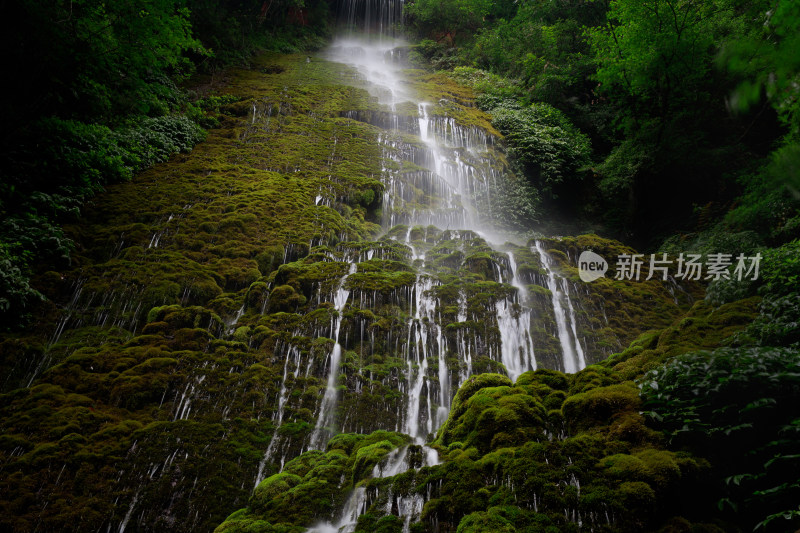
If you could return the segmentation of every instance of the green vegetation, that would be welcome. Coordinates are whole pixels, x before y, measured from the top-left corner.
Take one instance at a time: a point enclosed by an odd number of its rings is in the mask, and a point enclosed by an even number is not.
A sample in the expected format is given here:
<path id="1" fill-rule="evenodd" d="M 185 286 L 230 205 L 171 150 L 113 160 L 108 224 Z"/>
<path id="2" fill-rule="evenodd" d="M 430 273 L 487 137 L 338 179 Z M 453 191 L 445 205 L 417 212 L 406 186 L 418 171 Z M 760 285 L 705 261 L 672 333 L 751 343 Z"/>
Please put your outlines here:
<path id="1" fill-rule="evenodd" d="M 421 140 L 409 132 L 389 132 L 390 116 L 347 67 L 304 52 L 325 43 L 329 2 L 164 0 L 111 2 L 20 1 L 9 8 L 11 80 L 4 126 L 0 192 L 0 530 L 16 531 L 144 530 L 299 533 L 321 521 L 336 522 L 351 495 L 361 495 L 356 532 L 661 532 L 784 531 L 800 527 L 797 439 L 800 426 L 800 223 L 798 58 L 800 18 L 787 0 L 542 1 L 418 0 L 405 3 L 407 28 L 422 40 L 412 47 L 407 88 L 429 103 L 429 119 L 446 130 L 448 120 L 489 139 L 485 154 L 457 148 L 462 161 L 497 165 L 498 178 L 477 208 L 498 225 L 538 238 L 494 247 L 474 231 L 387 223 L 384 172 L 391 169 L 402 183 L 406 211 L 441 208 L 441 200 L 413 181 L 425 172 Z M 575 258 L 588 249 L 610 260 L 637 250 L 647 252 L 761 254 L 757 280 L 645 281 L 618 280 L 580 281 Z M 553 296 L 539 248 L 544 248 L 574 307 L 574 329 L 590 364 L 579 372 L 565 375 Z M 532 316 L 526 330 L 539 368 L 510 380 L 504 367 L 498 305 L 512 317 Z M 329 441 L 319 450 L 311 450 L 336 342 L 341 354 Z M 423 370 L 418 442 L 406 435 L 408 393 Z M 400 103 L 396 119 L 414 124 L 420 110 Z M 395 475 L 376 475 L 398 457 L 405 461 Z M 526 294 L 511 284 L 511 253 Z"/>
<path id="2" fill-rule="evenodd" d="M 64 231 L 76 243 L 71 266 L 38 274 L 33 286 L 54 303 L 43 303 L 36 328 L 4 336 L 0 348 L 4 372 L 3 423 L 4 495 L 15 489 L 17 497 L 2 500 L 6 526 L 27 530 L 40 520 L 50 529 L 98 529 L 105 523 L 119 524 L 133 506 L 140 527 L 157 528 L 174 519 L 184 530 L 211 529 L 235 508 L 253 504 L 247 524 L 300 527 L 337 513 L 349 489 L 367 480 L 376 460 L 405 441 L 387 435 L 356 450 L 349 432 L 332 439 L 324 461 L 308 470 L 279 477 L 279 457 L 297 458 L 315 425 L 319 398 L 326 385 L 325 362 L 333 347 L 331 295 L 349 269 L 347 257 L 362 256 L 356 271 L 345 280 L 351 296 L 343 311 L 340 337 L 343 347 L 337 431 L 371 433 L 398 419 L 406 404 L 397 384 L 406 385 L 411 290 L 419 274 L 439 280 L 433 294 L 442 301 L 440 319 L 446 366 L 453 376 L 467 371 L 459 350 L 464 343 L 476 347 L 472 355 L 473 372 L 505 372 L 484 346 L 499 354 L 500 333 L 491 319 L 497 302 L 513 293 L 512 286 L 499 281 L 498 272 L 507 271 L 506 253 L 494 250 L 475 233 L 399 226 L 377 240 L 379 203 L 363 201 L 366 196 L 381 197 L 379 127 L 339 116 L 341 109 L 370 109 L 368 93 L 332 83 L 343 75 L 345 67 L 296 55 L 265 54 L 251 68 L 228 71 L 235 89 L 204 104 L 216 113 L 219 124 L 194 150 L 142 171 L 130 181 L 112 185 Z M 580 295 L 579 333 L 602 353 L 613 353 L 647 328 L 664 327 L 682 312 L 665 288 L 656 282 L 608 282 Z M 465 407 L 472 418 L 448 423 L 461 445 L 491 449 L 479 429 L 484 419 L 509 429 L 500 433 L 495 444 L 522 445 L 527 438 L 544 434 L 541 426 L 566 397 L 565 389 L 539 400 L 517 393 L 506 399 L 503 380 L 492 396 L 479 395 Z M 559 351 L 539 258 L 526 246 L 510 246 L 532 291 L 542 303 L 541 327 L 532 333 L 541 365 L 558 365 Z M 400 479 L 368 481 L 381 494 L 376 511 L 363 517 L 363 529 L 398 526 L 377 509 L 385 507 L 389 490 L 411 497 L 426 480 L 424 471 Z M 565 277 L 578 279 L 565 254 L 586 246 L 608 254 L 628 248 L 595 235 L 544 241 Z M 609 291 L 625 295 L 618 306 L 606 308 L 607 326 L 599 307 Z M 412 261 L 409 247 L 391 236 L 408 236 L 429 264 Z M 260 468 L 267 483 L 255 505 L 249 498 Z M 169 494 L 194 494 L 203 486 L 202 495 L 171 507 Z M 493 413 L 481 418 L 479 401 L 493 402 Z M 328 159 L 333 138 L 343 158 Z M 282 393 L 286 395 L 279 428 L 275 422 Z M 69 508 L 46 503 L 52 498 L 74 502 Z M 508 415 L 517 404 L 526 408 L 524 416 Z M 275 449 L 271 460 L 260 466 L 268 447 Z M 314 203 L 321 190 L 331 205 Z M 141 491 L 140 476 L 153 478 Z M 462 297 L 467 320 L 459 319 Z M 273 500 L 291 490 L 293 498 Z M 227 324 L 241 312 L 234 329 Z M 634 316 L 637 327 L 623 326 Z"/>
<path id="3" fill-rule="evenodd" d="M 800 489 L 795 473 L 800 465 L 796 451 L 796 436 L 800 422 L 800 414 L 797 409 L 796 394 L 800 372 L 800 352 L 796 349 L 764 347 L 719 348 L 713 352 L 696 352 L 680 356 L 661 368 L 646 375 L 643 381 L 644 404 L 656 427 L 666 431 L 674 448 L 689 450 L 710 460 L 713 465 L 714 489 L 720 509 L 730 512 L 750 529 L 784 531 L 800 524 L 800 511 L 795 507 Z"/>
<path id="4" fill-rule="evenodd" d="M 649 372 L 641 380 L 645 408 L 655 427 L 665 432 L 672 447 L 708 458 L 713 466 L 714 489 L 720 509 L 732 513 L 736 520 L 753 530 L 780 531 L 796 527 L 800 522 L 800 510 L 795 508 L 800 488 L 795 474 L 799 467 L 795 438 L 800 422 L 797 399 L 798 383 L 800 379 L 800 338 L 798 334 L 797 278 L 799 256 L 796 241 L 769 252 L 760 292 L 764 295 L 758 317 L 727 342 L 733 346 L 707 351 L 686 353 Z"/>
<path id="5" fill-rule="evenodd" d="M 418 531 L 430 531 L 434 526 L 452 531 L 579 531 L 578 519 L 600 531 L 729 531 L 739 519 L 717 508 L 718 475 L 731 465 L 740 465 L 741 448 L 714 444 L 700 437 L 711 428 L 718 428 L 720 440 L 737 438 L 716 422 L 720 416 L 731 417 L 731 425 L 738 424 L 739 409 L 724 409 L 710 420 L 711 411 L 696 408 L 694 442 L 711 447 L 688 449 L 658 429 L 675 427 L 679 436 L 687 433 L 681 426 L 692 401 L 705 405 L 712 397 L 707 391 L 687 388 L 684 381 L 704 380 L 711 385 L 727 374 L 720 364 L 717 373 L 707 374 L 709 360 L 694 359 L 695 374 L 686 374 L 686 363 L 677 363 L 643 377 L 645 369 L 659 366 L 667 353 L 680 353 L 718 344 L 746 325 L 756 313 L 751 301 L 716 310 L 703 308 L 663 329 L 646 333 L 629 348 L 636 356 L 622 354 L 572 375 L 544 369 L 522 374 L 514 384 L 503 374 L 474 375 L 462 385 L 453 401 L 449 417 L 433 442 L 443 463 L 385 478 L 362 476 L 373 462 L 358 470 L 359 459 L 378 450 L 380 456 L 401 442 L 382 442 L 383 435 L 340 434 L 330 441 L 326 452 L 307 452 L 295 461 L 313 465 L 319 472 L 309 477 L 308 466 L 296 473 L 294 463 L 287 464 L 284 472 L 262 482 L 246 509 L 233 513 L 217 531 L 245 531 L 261 520 L 276 528 L 301 527 L 340 516 L 329 513 L 326 478 L 331 471 L 338 477 L 339 497 L 344 498 L 354 485 L 366 489 L 366 511 L 358 519 L 356 531 L 373 531 L 396 522 L 391 498 L 425 495 Z M 284 507 L 287 495 L 303 486 L 317 491 L 316 515 L 298 516 L 294 507 Z M 765 415 L 776 404 L 762 401 L 754 406 L 753 418 L 761 420 L 760 428 L 747 429 L 764 441 L 785 422 Z M 792 359 L 779 357 L 760 370 L 766 375 Z M 777 469 L 779 483 L 786 480 L 785 497 L 791 496 L 793 478 Z M 647 407 L 663 415 L 655 428 L 642 412 Z M 772 379 L 769 391 L 791 396 L 791 389 Z M 743 405 L 753 400 L 732 388 L 729 397 Z M 790 433 L 772 445 L 778 454 L 791 443 Z M 644 401 L 632 379 L 645 381 Z M 747 387 L 747 380 L 732 378 L 731 387 Z M 797 378 L 790 365 L 784 374 L 789 381 Z M 748 464 L 759 465 L 760 457 L 747 458 Z M 763 497 L 772 505 L 777 502 L 766 492 Z M 258 497 L 269 494 L 268 504 Z M 708 454 L 709 448 L 725 455 Z M 680 404 L 680 395 L 691 394 Z"/>
<path id="6" fill-rule="evenodd" d="M 493 124 L 507 136 L 512 151 L 516 151 L 529 183 L 541 194 L 554 185 L 542 181 L 542 161 L 574 160 L 578 163 L 561 171 L 566 186 L 555 190 L 558 201 L 545 194 L 542 208 L 554 231 L 564 232 L 562 218 L 572 218 L 565 232 L 602 223 L 604 230 L 633 236 L 634 242 L 652 249 L 678 231 L 688 233 L 754 231 L 763 245 L 777 245 L 798 237 L 798 116 L 796 32 L 800 20 L 790 1 L 777 2 L 712 0 L 701 2 L 670 1 L 657 3 L 622 0 L 606 2 L 484 2 L 480 0 L 453 3 L 419 0 L 406 4 L 407 21 L 421 41 L 414 57 L 437 69 L 452 70 L 452 75 L 470 84 L 478 94 L 477 102 L 493 115 Z M 541 135 L 537 117 L 549 103 L 565 114 L 559 125 L 568 136 Z M 509 120 L 508 106 L 523 114 L 523 120 Z M 587 172 L 576 172 L 588 164 L 587 156 L 594 161 Z M 591 141 L 591 153 L 584 148 L 586 135 Z M 535 141 L 524 141 L 535 130 Z M 471 16 L 455 17 L 462 10 Z"/>
<path id="7" fill-rule="evenodd" d="M 207 101 L 180 85 L 199 86 L 207 75 L 231 63 L 247 63 L 255 49 L 294 51 L 322 46 L 327 30 L 327 2 L 311 2 L 305 7 L 285 2 L 242 2 L 227 6 L 214 2 L 174 0 L 105 3 L 94 1 L 76 3 L 56 0 L 17 2 L 6 15 L 14 23 L 5 36 L 10 50 L 7 70 L 13 74 L 9 82 L 4 128 L 0 140 L 5 149 L 0 168 L 0 260 L 4 266 L 0 278 L 0 319 L 5 329 L 25 324 L 41 295 L 30 286 L 30 277 L 44 264 L 66 267 L 75 243 L 66 236 L 60 226 L 75 219 L 83 203 L 109 184 L 123 181 L 176 153 L 188 151 L 205 136 L 202 128 L 218 124 L 218 96 Z M 302 25 L 291 17 L 302 12 Z"/>
<path id="8" fill-rule="evenodd" d="M 492 113 L 492 123 L 505 137 L 509 147 L 509 153 L 521 174 L 528 176 L 534 186 L 540 191 L 552 195 L 555 188 L 574 187 L 574 183 L 568 182 L 569 177 L 574 179 L 578 169 L 589 161 L 590 149 L 588 138 L 577 130 L 560 111 L 547 104 L 534 104 L 525 108 L 510 104 L 501 104 L 488 110 Z"/>

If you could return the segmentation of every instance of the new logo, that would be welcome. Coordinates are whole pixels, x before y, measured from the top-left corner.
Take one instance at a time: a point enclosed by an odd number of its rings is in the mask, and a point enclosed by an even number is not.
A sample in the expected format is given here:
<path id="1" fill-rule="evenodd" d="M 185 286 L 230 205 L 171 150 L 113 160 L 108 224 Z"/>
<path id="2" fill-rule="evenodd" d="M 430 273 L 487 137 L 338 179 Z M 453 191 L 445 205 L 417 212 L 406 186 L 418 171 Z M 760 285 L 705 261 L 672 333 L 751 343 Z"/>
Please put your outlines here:
<path id="1" fill-rule="evenodd" d="M 603 276 L 608 269 L 608 263 L 602 256 L 590 251 L 584 251 L 579 255 L 578 264 L 579 275 L 582 281 L 587 282 L 591 282 L 598 279 Z"/>

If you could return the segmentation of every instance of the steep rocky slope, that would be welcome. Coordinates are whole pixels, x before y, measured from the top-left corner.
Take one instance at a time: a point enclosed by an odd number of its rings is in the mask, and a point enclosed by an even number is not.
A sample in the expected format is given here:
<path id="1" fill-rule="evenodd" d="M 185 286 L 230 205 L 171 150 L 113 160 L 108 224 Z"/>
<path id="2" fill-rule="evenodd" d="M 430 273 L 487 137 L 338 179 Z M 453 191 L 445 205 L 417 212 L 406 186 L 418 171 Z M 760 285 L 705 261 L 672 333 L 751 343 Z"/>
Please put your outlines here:
<path id="1" fill-rule="evenodd" d="M 36 285 L 53 300 L 35 327 L 0 343 L 4 375 L 0 447 L 3 526 L 20 530 L 212 530 L 234 509 L 250 505 L 221 527 L 225 531 L 280 522 L 297 531 L 319 520 L 337 520 L 352 488 L 361 487 L 362 530 L 409 527 L 453 530 L 469 512 L 469 523 L 504 524 L 510 511 L 481 511 L 495 505 L 539 509 L 552 524 L 587 523 L 632 529 L 622 509 L 645 508 L 702 470 L 702 462 L 673 455 L 642 422 L 632 380 L 676 348 L 710 347 L 754 315 L 752 302 L 738 310 L 717 312 L 698 302 L 699 288 L 656 280 L 579 282 L 574 262 L 581 251 L 591 249 L 611 260 L 630 248 L 592 235 L 507 242 L 477 231 L 480 226 L 510 229 L 491 193 L 516 179 L 507 169 L 501 144 L 486 117 L 472 106 L 469 91 L 440 76 L 411 70 L 403 89 L 435 104 L 384 107 L 356 68 L 317 57 L 265 55 L 248 70 L 232 71 L 220 125 L 190 154 L 178 156 L 97 197 L 69 232 L 78 244 L 71 270 L 41 274 Z M 625 461 L 641 461 L 642 473 L 631 478 L 615 473 Z M 442 176 L 462 176 L 471 180 L 457 191 Z M 388 460 L 400 474 L 381 478 Z M 578 370 L 620 351 L 610 362 Z M 653 331 L 623 352 L 634 339 L 647 330 Z"/>

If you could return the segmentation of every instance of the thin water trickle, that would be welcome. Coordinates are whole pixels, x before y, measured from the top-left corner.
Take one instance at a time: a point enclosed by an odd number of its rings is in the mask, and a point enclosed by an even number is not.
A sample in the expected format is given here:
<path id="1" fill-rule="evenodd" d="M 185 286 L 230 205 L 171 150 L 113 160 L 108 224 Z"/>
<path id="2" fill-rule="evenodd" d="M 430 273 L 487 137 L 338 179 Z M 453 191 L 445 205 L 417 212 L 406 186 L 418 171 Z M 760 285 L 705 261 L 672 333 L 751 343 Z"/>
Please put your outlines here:
<path id="1" fill-rule="evenodd" d="M 548 287 L 551 292 L 551 298 L 558 332 L 558 336 L 562 351 L 563 370 L 568 373 L 574 373 L 586 367 L 586 363 L 584 353 L 578 338 L 574 309 L 566 287 L 566 280 L 555 273 L 553 269 L 552 260 L 545 250 L 540 241 L 536 241 L 534 248 L 540 255 L 542 266 L 546 269 Z"/>
<path id="2" fill-rule="evenodd" d="M 516 302 L 510 297 L 496 303 L 498 325 L 501 335 L 501 358 L 510 378 L 515 381 L 524 372 L 537 369 L 532 340 L 529 333 L 531 322 L 531 310 L 526 306 L 527 296 L 527 289 L 520 281 L 517 276 L 517 269 L 513 254 L 509 253 L 509 262 L 511 273 L 511 284 L 517 289 Z"/>
<path id="3" fill-rule="evenodd" d="M 293 346 L 288 349 L 284 365 L 284 369 L 278 399 L 278 408 L 273 417 L 273 421 L 275 430 L 266 451 L 264 455 L 259 463 L 254 488 L 257 487 L 264 478 L 264 469 L 267 463 L 269 462 L 276 450 L 280 439 L 279 432 L 283 419 L 286 404 L 288 400 L 289 390 L 287 386 L 287 380 L 289 373 L 289 366 L 294 358 L 295 368 L 294 378 L 297 378 L 297 370 L 299 363 L 300 351 Z"/>
<path id="4" fill-rule="evenodd" d="M 336 315 L 333 320 L 332 335 L 334 345 L 329 358 L 329 367 L 326 391 L 322 401 L 316 425 L 310 440 L 310 448 L 322 448 L 330 435 L 330 428 L 335 424 L 335 409 L 338 397 L 337 382 L 341 363 L 342 347 L 339 341 L 339 337 L 342 319 L 342 313 L 349 297 L 351 291 L 346 288 L 346 279 L 357 271 L 357 263 L 351 263 L 348 273 L 342 277 L 333 298 Z"/>

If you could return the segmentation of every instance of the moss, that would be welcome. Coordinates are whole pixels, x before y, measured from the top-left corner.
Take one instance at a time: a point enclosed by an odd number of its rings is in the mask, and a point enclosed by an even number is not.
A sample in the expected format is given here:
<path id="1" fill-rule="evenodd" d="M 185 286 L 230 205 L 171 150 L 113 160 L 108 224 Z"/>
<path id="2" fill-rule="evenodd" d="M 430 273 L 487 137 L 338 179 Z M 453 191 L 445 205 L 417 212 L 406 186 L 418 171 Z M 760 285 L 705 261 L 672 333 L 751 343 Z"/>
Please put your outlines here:
<path id="1" fill-rule="evenodd" d="M 500 533 L 515 533 L 517 530 L 512 523 L 500 515 L 492 512 L 493 508 L 486 512 L 478 512 L 472 513 L 462 518 L 458 525 L 457 533 L 479 533 L 489 531 Z"/>
<path id="2" fill-rule="evenodd" d="M 480 374 L 471 376 L 462 384 L 453 400 L 451 407 L 451 413 L 448 418 L 448 422 L 459 417 L 462 412 L 466 409 L 466 403 L 472 395 L 483 388 L 488 388 L 500 386 L 511 386 L 512 382 L 505 376 L 498 374 Z M 445 423 L 441 431 L 442 444 L 446 445 L 444 434 L 445 436 L 448 432 L 448 423 Z"/>
<path id="3" fill-rule="evenodd" d="M 641 402 L 638 389 L 631 384 L 623 383 L 592 389 L 587 392 L 570 395 L 563 404 L 562 409 L 568 427 L 571 431 L 576 432 L 597 425 L 610 423 L 616 417 L 624 413 L 636 410 Z"/>
<path id="4" fill-rule="evenodd" d="M 530 384 L 541 383 L 552 389 L 564 391 L 568 389 L 569 385 L 569 379 L 565 374 L 556 370 L 548 369 L 538 369 L 535 371 L 522 374 L 518 379 L 516 385 L 524 387 Z"/>
<path id="5" fill-rule="evenodd" d="M 585 339 L 584 351 L 589 355 L 589 363 L 600 362 L 604 357 L 624 349 L 641 333 L 649 329 L 660 329 L 667 326 L 690 307 L 694 301 L 703 297 L 702 287 L 692 283 L 683 283 L 679 286 L 653 279 L 646 280 L 648 273 L 646 264 L 638 281 L 623 281 L 614 279 L 612 273 L 591 283 L 580 282 L 577 267 L 577 258 L 583 251 L 590 250 L 605 258 L 613 265 L 616 257 L 623 253 L 630 254 L 636 251 L 620 243 L 590 234 L 556 239 L 540 239 L 542 246 L 547 250 L 557 272 L 566 279 L 576 313 L 578 337 Z M 546 284 L 541 272 L 537 272 L 530 262 L 538 263 L 538 259 L 526 258 L 526 274 L 531 293 L 537 298 L 549 298 L 545 288 Z M 538 333 L 534 340 L 540 345 L 548 341 L 546 334 Z"/>
<path id="6" fill-rule="evenodd" d="M 692 351 L 720 346 L 723 342 L 745 327 L 746 317 L 756 318 L 758 312 L 757 307 L 760 300 L 757 296 L 734 302 L 716 308 L 702 301 L 696 302 L 685 316 L 675 321 L 672 325 L 660 330 L 646 332 L 627 349 L 609 358 L 600 365 L 610 368 L 619 373 L 622 379 L 631 379 L 636 378 L 672 357 Z"/>
<path id="7" fill-rule="evenodd" d="M 257 512 L 265 510 L 271 500 L 281 495 L 290 489 L 298 485 L 303 481 L 300 476 L 286 472 L 282 472 L 274 475 L 262 481 L 256 488 L 253 495 L 250 500 L 250 507 Z"/>
<path id="8" fill-rule="evenodd" d="M 386 440 L 361 447 L 357 450 L 353 467 L 353 482 L 354 484 L 363 477 L 378 463 L 384 458 L 389 451 L 395 447 L 390 441 Z"/>
<path id="9" fill-rule="evenodd" d="M 386 115 L 365 90 L 340 84 L 354 74 L 344 66 L 306 57 L 269 54 L 227 74 L 233 101 L 221 107 L 220 126 L 190 154 L 183 154 L 103 193 L 67 231 L 77 244 L 73 266 L 41 276 L 41 287 L 53 300 L 36 331 L 0 340 L 3 369 L 11 368 L 0 408 L 3 418 L 0 529 L 99 530 L 133 510 L 143 529 L 205 530 L 230 531 L 301 531 L 319 520 L 332 520 L 353 486 L 364 486 L 371 498 L 358 530 L 403 530 L 402 521 L 389 512 L 401 496 L 430 495 L 414 531 L 439 523 L 440 530 L 568 531 L 576 527 L 565 515 L 580 512 L 587 529 L 609 530 L 603 518 L 608 511 L 619 530 L 645 530 L 666 516 L 660 508 L 680 508 L 679 494 L 704 470 L 699 461 L 664 450 L 664 442 L 638 415 L 638 390 L 628 381 L 690 346 L 716 345 L 755 315 L 757 299 L 716 308 L 674 297 L 662 282 L 623 282 L 607 279 L 580 286 L 573 260 L 585 248 L 604 255 L 631 251 L 619 243 L 592 235 L 544 240 L 558 272 L 565 277 L 576 312 L 578 332 L 593 365 L 573 376 L 541 367 L 557 367 L 560 349 L 540 257 L 527 246 L 508 245 L 518 262 L 518 278 L 529 288 L 527 305 L 535 313 L 532 336 L 540 369 L 509 381 L 499 360 L 500 334 L 495 321 L 496 304 L 518 294 L 508 283 L 509 259 L 474 233 L 399 224 L 381 236 L 382 168 L 396 164 L 377 141 Z M 428 353 L 426 388 L 436 413 L 440 370 L 463 376 L 469 353 L 472 373 L 455 395 L 447 422 L 433 440 L 444 462 L 390 478 L 370 479 L 373 466 L 402 445 L 411 464 L 421 465 L 422 450 L 400 433 L 370 430 L 401 425 L 410 353 Z M 441 105 L 431 106 L 431 120 L 455 119 L 476 135 L 493 132 L 486 116 L 471 105 L 471 92 L 441 74 L 411 72 L 412 87 Z M 305 451 L 326 385 L 326 371 L 336 324 L 343 352 L 337 420 L 346 432 L 332 437 L 325 450 Z M 430 314 L 415 315 L 416 280 L 432 283 L 426 295 L 437 301 Z M 338 314 L 332 300 L 344 278 L 349 300 Z M 409 208 L 435 206 L 437 201 L 415 190 Z M 395 141 L 411 152 L 420 151 L 419 140 L 401 134 Z M 423 169 L 410 161 L 396 167 L 409 180 Z M 418 108 L 405 104 L 399 113 L 415 122 Z M 42 366 L 31 389 L 14 390 Z M 266 479 L 250 494 L 261 465 Z M 441 363 L 431 349 L 440 342 L 445 351 Z M 700 289 L 688 284 L 685 291 L 698 297 Z"/>
<path id="10" fill-rule="evenodd" d="M 295 288 L 290 285 L 278 285 L 271 291 L 268 303 L 268 309 L 271 313 L 280 312 L 295 311 L 299 307 L 306 303 L 306 297 L 296 292 Z"/>
<path id="11" fill-rule="evenodd" d="M 635 509 L 641 511 L 646 511 L 655 505 L 656 501 L 656 495 L 654 490 L 646 483 L 637 481 L 625 482 L 620 485 L 619 490 L 620 496 L 626 508 L 631 509 Z"/>

